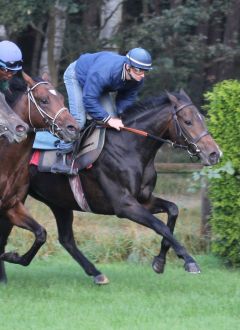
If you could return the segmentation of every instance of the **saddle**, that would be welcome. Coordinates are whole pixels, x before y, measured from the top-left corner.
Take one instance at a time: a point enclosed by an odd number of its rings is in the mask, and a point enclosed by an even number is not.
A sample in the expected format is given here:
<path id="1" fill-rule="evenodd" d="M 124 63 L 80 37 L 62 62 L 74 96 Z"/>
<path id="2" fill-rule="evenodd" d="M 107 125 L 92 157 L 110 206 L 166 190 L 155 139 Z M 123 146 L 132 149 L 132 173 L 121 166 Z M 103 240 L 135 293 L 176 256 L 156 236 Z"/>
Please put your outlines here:
<path id="1" fill-rule="evenodd" d="M 106 128 L 97 125 L 91 121 L 81 133 L 80 139 L 73 144 L 73 151 L 68 155 L 71 160 L 73 168 L 77 168 L 79 171 L 83 169 L 90 168 L 94 162 L 98 159 L 104 145 Z M 39 172 L 51 172 L 52 165 L 56 163 L 58 150 L 38 150 L 39 155 L 38 168 Z"/>
<path id="2" fill-rule="evenodd" d="M 72 166 L 80 171 L 80 170 L 90 168 L 92 165 L 98 158 L 103 148 L 105 139 L 105 134 L 106 128 L 101 126 L 97 126 L 92 121 L 84 130 L 81 134 L 80 138 L 74 145 L 72 154 L 70 156 L 72 162 Z M 30 164 L 37 166 L 40 172 L 51 172 L 51 169 L 57 158 L 57 154 L 58 150 L 35 150 L 33 154 L 31 159 Z M 89 206 L 84 193 L 79 175 L 74 176 L 69 176 L 68 180 L 74 196 L 76 201 L 80 207 L 82 211 L 91 212 L 90 206 Z"/>

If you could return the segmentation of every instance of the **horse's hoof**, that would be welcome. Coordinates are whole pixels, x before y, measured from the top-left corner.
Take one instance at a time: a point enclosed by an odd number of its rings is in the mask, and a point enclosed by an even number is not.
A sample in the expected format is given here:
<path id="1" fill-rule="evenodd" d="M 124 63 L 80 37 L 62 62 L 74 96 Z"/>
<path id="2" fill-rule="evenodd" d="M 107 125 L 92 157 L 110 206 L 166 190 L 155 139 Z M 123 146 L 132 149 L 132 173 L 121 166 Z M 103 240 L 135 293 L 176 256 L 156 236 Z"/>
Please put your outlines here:
<path id="1" fill-rule="evenodd" d="M 0 279 L 0 285 L 6 285 L 7 283 L 7 278 L 5 277 L 1 278 Z"/>
<path id="2" fill-rule="evenodd" d="M 158 257 L 154 257 L 152 265 L 153 270 L 157 273 L 159 274 L 164 272 L 165 263 L 165 259 L 162 259 Z"/>
<path id="3" fill-rule="evenodd" d="M 19 263 L 20 257 L 18 253 L 16 252 L 7 252 L 0 255 L 0 260 L 7 262 L 14 263 Z"/>
<path id="4" fill-rule="evenodd" d="M 185 263 L 184 267 L 187 272 L 194 274 L 199 274 L 201 272 L 199 266 L 198 267 L 197 263 L 192 262 L 190 263 Z"/>
<path id="5" fill-rule="evenodd" d="M 16 252 L 7 252 L 0 255 L 0 260 L 3 261 L 11 263 L 18 264 L 24 266 L 28 266 L 29 264 L 29 263 L 25 258 L 21 256 Z"/>
<path id="6" fill-rule="evenodd" d="M 109 280 L 104 274 L 100 274 L 94 277 L 94 283 L 98 285 L 104 285 L 109 284 Z"/>

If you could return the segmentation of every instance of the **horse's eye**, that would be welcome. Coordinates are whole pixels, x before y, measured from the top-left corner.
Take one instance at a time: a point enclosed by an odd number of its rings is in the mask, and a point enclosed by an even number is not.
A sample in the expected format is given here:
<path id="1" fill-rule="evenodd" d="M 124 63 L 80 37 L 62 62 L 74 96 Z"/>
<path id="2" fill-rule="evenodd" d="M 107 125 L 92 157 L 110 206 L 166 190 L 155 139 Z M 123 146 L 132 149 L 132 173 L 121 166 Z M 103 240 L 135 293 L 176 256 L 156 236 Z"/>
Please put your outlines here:
<path id="1" fill-rule="evenodd" d="M 40 102 L 41 103 L 45 105 L 48 104 L 48 99 L 46 97 L 45 99 L 41 99 Z"/>
<path id="2" fill-rule="evenodd" d="M 192 124 L 193 123 L 189 120 L 187 120 L 183 122 L 188 126 L 191 126 Z"/>

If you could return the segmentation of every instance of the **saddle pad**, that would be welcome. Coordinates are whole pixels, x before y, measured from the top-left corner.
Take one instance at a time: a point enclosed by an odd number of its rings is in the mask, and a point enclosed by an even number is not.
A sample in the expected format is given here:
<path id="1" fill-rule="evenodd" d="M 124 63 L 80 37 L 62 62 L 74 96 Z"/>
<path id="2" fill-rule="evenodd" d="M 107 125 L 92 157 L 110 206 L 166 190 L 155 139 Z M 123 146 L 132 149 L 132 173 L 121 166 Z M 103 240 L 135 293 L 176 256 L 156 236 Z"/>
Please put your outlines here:
<path id="1" fill-rule="evenodd" d="M 105 136 L 106 128 L 98 127 L 97 127 L 90 136 L 86 139 L 81 147 L 79 152 L 75 158 L 74 163 L 74 168 L 78 168 L 78 170 L 83 170 L 81 169 L 87 168 L 95 162 L 98 158 L 103 148 L 105 140 Z"/>
<path id="2" fill-rule="evenodd" d="M 100 154 L 104 145 L 105 137 L 105 128 L 96 128 L 92 134 L 85 140 L 73 162 L 73 166 L 79 170 L 86 168 L 90 168 L 91 165 L 96 161 Z M 35 150 L 33 155 L 38 154 L 38 164 L 34 163 L 37 165 L 40 172 L 51 172 L 52 165 L 56 163 L 58 150 Z"/>
<path id="3" fill-rule="evenodd" d="M 51 172 L 52 165 L 56 163 L 57 157 L 57 150 L 41 150 L 40 153 L 39 161 L 38 166 L 38 170 L 41 172 Z"/>

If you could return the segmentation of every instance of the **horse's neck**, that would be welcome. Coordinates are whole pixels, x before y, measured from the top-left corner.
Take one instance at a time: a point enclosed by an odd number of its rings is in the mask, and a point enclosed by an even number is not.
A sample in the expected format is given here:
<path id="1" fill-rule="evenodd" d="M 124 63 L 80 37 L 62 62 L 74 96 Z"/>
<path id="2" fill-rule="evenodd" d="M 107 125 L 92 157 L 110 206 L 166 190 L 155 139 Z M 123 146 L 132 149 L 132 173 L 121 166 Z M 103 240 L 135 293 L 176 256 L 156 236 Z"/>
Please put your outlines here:
<path id="1" fill-rule="evenodd" d="M 0 154 L 4 156 L 2 156 L 0 174 L 1 176 L 6 171 L 12 170 L 13 171 L 18 168 L 19 165 L 23 166 L 27 166 L 29 157 L 30 157 L 33 143 L 34 141 L 35 133 L 31 132 L 32 133 L 28 133 L 27 137 L 25 140 L 18 144 L 15 143 L 11 144 L 4 140 L 0 142 Z M 27 97 L 26 95 L 22 95 L 13 106 L 12 109 L 23 121 L 29 125 L 28 110 Z"/>
<path id="2" fill-rule="evenodd" d="M 162 137 L 169 125 L 171 115 L 170 111 L 170 107 L 166 107 L 162 110 L 158 109 L 152 110 L 141 112 L 143 113 L 139 112 L 133 119 L 127 120 L 127 122 L 126 126 L 130 126 L 134 128 L 143 130 L 150 134 L 160 137 Z"/>
<path id="3" fill-rule="evenodd" d="M 29 125 L 28 105 L 28 103 L 27 97 L 24 93 L 23 95 L 19 97 L 17 101 L 16 101 L 12 107 L 13 111 L 26 123 Z"/>
<path id="4" fill-rule="evenodd" d="M 138 114 L 132 121 L 131 119 L 124 125 L 137 129 L 142 130 L 154 136 L 163 138 L 167 137 L 169 124 L 170 124 L 171 114 L 169 108 L 165 110 L 163 109 L 159 111 L 146 112 Z M 162 146 L 159 142 L 153 139 L 147 137 L 139 136 L 133 136 L 132 133 L 126 133 L 125 137 L 126 141 L 124 142 L 126 146 L 130 147 L 131 145 L 134 153 L 134 149 L 137 150 L 136 157 L 140 157 L 144 163 L 147 163 L 154 158 L 158 150 Z M 134 144 L 132 143 L 134 138 Z"/>

